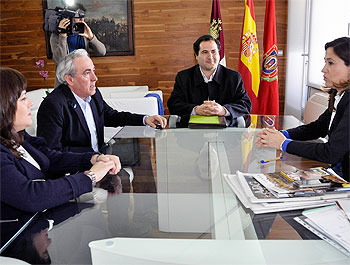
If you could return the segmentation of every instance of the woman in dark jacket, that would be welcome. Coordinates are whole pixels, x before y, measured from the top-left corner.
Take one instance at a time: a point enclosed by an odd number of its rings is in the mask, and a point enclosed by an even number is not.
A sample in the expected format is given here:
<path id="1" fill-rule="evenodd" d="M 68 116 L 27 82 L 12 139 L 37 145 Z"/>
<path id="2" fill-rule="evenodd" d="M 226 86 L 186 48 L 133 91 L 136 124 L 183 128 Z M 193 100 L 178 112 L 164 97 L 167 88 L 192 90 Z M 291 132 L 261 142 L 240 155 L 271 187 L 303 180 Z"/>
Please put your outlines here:
<path id="1" fill-rule="evenodd" d="M 26 95 L 26 79 L 20 72 L 9 68 L 0 68 L 0 155 L 1 203 L 27 212 L 36 212 L 57 206 L 88 192 L 92 191 L 93 185 L 104 177 L 107 172 L 115 174 L 120 170 L 119 158 L 112 155 L 100 155 L 92 152 L 84 154 L 55 151 L 47 148 L 43 138 L 32 137 L 26 133 L 24 129 L 32 124 L 30 107 L 32 103 Z M 88 170 L 83 173 L 76 173 L 81 170 Z M 52 178 L 58 174 L 62 176 L 58 178 Z"/>
<path id="2" fill-rule="evenodd" d="M 350 121 L 349 112 L 350 65 L 350 37 L 341 37 L 325 44 L 325 65 L 322 70 L 325 83 L 325 87 L 329 88 L 329 107 L 317 120 L 309 124 L 300 126 L 299 127 L 280 132 L 274 129 L 264 129 L 258 133 L 257 145 L 261 146 L 272 147 L 288 153 L 331 164 L 332 168 L 340 175 L 344 178 L 349 181 L 349 125 Z M 329 140 L 325 143 L 307 142 L 307 140 L 311 140 L 327 136 Z"/>

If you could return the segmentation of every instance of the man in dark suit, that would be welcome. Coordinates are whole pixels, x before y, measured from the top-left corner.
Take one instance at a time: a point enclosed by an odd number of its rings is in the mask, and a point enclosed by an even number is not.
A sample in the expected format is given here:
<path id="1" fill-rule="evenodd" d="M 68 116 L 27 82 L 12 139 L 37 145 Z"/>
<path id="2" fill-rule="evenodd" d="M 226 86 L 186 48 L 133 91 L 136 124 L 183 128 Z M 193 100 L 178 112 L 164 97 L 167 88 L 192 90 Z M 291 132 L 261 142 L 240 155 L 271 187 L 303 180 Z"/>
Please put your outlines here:
<path id="1" fill-rule="evenodd" d="M 44 99 L 39 108 L 37 116 L 37 135 L 45 138 L 49 147 L 53 149 L 76 152 L 97 151 L 103 152 L 102 148 L 104 143 L 104 135 L 103 130 L 104 126 L 113 127 L 129 125 L 148 125 L 154 128 L 158 125 L 164 128 L 167 122 L 165 118 L 159 115 L 149 116 L 134 114 L 127 112 L 119 112 L 113 109 L 104 101 L 100 92 L 95 84 L 98 79 L 95 73 L 95 68 L 85 49 L 78 49 L 67 55 L 61 60 L 57 67 L 56 72 L 57 77 L 61 85 L 56 88 Z M 148 153 L 145 153 L 139 165 L 133 167 L 134 175 L 133 188 L 133 192 L 150 193 L 156 193 L 155 182 Z M 142 219 L 151 208 L 156 206 L 156 197 L 151 195 L 149 200 L 136 200 L 134 218 L 138 216 Z M 123 175 L 119 174 L 123 188 L 123 193 L 130 193 L 130 183 L 129 176 L 126 172 L 120 171 L 126 173 Z M 149 230 L 148 228 L 149 224 L 145 226 L 139 226 L 143 229 L 136 233 L 142 234 Z M 128 210 L 129 201 L 126 199 L 122 208 Z M 148 169 L 143 171 L 139 169 Z M 107 176 L 107 180 L 111 176 Z M 122 161 L 122 166 L 125 166 Z"/>
<path id="2" fill-rule="evenodd" d="M 87 52 L 82 49 L 78 49 L 64 57 L 57 67 L 56 75 L 58 79 L 62 84 L 59 86 L 44 99 L 39 108 L 37 116 L 37 135 L 45 138 L 49 147 L 53 149 L 76 152 L 99 151 L 103 146 L 104 135 L 103 130 L 104 126 L 115 127 L 129 125 L 148 125 L 154 128 L 158 125 L 166 127 L 166 119 L 160 115 L 151 116 L 147 116 L 125 112 L 119 112 L 107 105 L 95 84 L 98 79 L 95 73 L 95 67 Z"/>
<path id="3" fill-rule="evenodd" d="M 199 38 L 193 45 L 196 59 L 198 64 L 188 69 L 182 71 L 177 74 L 175 81 L 174 89 L 167 103 L 170 113 L 181 116 L 198 115 L 210 116 L 214 115 L 221 116 L 225 116 L 229 124 L 232 124 L 236 118 L 245 114 L 249 114 L 251 109 L 251 102 L 243 86 L 243 82 L 239 73 L 223 66 L 219 65 L 220 57 L 219 53 L 220 49 L 220 42 L 208 34 Z"/>

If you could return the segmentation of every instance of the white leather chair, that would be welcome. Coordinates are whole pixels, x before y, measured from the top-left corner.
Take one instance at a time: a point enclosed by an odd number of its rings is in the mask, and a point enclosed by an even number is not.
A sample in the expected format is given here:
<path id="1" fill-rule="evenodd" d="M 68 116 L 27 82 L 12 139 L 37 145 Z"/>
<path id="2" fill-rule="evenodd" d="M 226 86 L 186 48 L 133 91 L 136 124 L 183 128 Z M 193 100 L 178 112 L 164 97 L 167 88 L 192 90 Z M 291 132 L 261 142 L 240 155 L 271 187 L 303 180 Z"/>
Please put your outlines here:
<path id="1" fill-rule="evenodd" d="M 328 94 L 324 92 L 318 92 L 314 94 L 308 99 L 308 100 L 305 107 L 304 116 L 304 124 L 308 124 L 316 120 L 328 107 Z M 318 139 L 314 141 L 321 142 L 327 142 L 328 137 L 324 138 L 319 137 L 321 138 Z"/>
<path id="2" fill-rule="evenodd" d="M 9 257 L 1 256 L 0 257 L 0 264 L 13 265 L 29 265 L 29 263 L 25 262 L 25 261 Z"/>
<path id="3" fill-rule="evenodd" d="M 304 123 L 307 124 L 313 121 L 314 121 L 327 109 L 328 105 L 328 94 L 324 92 L 318 92 L 314 94 L 308 99 L 308 100 L 305 107 L 304 116 Z"/>
<path id="4" fill-rule="evenodd" d="M 146 96 L 146 95 L 151 93 L 158 94 L 163 101 L 163 94 L 161 90 L 154 90 L 152 91 L 145 91 L 127 92 L 115 92 L 111 93 L 111 98 L 119 98 L 117 99 L 126 98 L 142 98 Z"/>
<path id="5" fill-rule="evenodd" d="M 32 116 L 32 125 L 27 128 L 26 127 L 26 132 L 32 136 L 36 136 L 37 122 L 37 115 L 38 109 L 40 105 L 43 100 L 47 95 L 46 93 L 47 89 L 37 89 L 39 90 L 28 91 L 27 94 L 28 98 L 33 102 L 33 104 L 31 108 Z M 51 92 L 54 89 L 52 88 L 48 90 Z"/>
<path id="6" fill-rule="evenodd" d="M 149 91 L 147 86 L 117 86 L 113 87 L 99 87 L 103 97 L 107 104 L 113 108 L 119 111 L 127 111 L 133 113 L 143 114 L 152 116 L 158 114 L 158 103 L 156 97 L 149 97 L 145 98 L 144 96 L 149 93 L 155 93 L 159 95 L 163 100 L 163 95 L 161 90 Z M 34 136 L 36 135 L 37 122 L 37 115 L 38 109 L 42 101 L 46 96 L 46 89 L 39 89 L 37 90 L 30 91 L 26 93 L 33 103 L 32 110 L 32 125 L 25 130 L 31 135 Z M 104 141 L 107 142 L 121 129 L 104 127 L 105 135 Z M 49 91 L 53 91 L 52 87 Z"/>
<path id="7" fill-rule="evenodd" d="M 123 98 L 119 99 L 113 98 L 105 99 L 105 102 L 111 107 L 119 111 L 125 111 L 133 113 L 148 115 L 150 116 L 158 114 L 158 103 L 156 97 L 149 97 L 145 98 L 143 97 L 141 98 Z M 108 127 L 104 127 L 104 139 L 107 143 L 115 134 L 119 129 Z"/>
<path id="8" fill-rule="evenodd" d="M 115 93 L 124 92 L 128 93 L 129 92 L 145 92 L 149 90 L 149 87 L 147 86 L 121 86 L 105 87 L 101 87 L 97 86 L 100 91 L 104 99 L 111 98 L 111 93 Z"/>
<path id="9" fill-rule="evenodd" d="M 105 102 L 111 107 L 119 111 L 125 111 L 133 113 L 149 115 L 157 115 L 158 113 L 158 106 L 157 99 L 153 97 L 149 97 L 145 98 L 141 97 L 142 98 L 128 98 L 114 99 L 116 98 L 109 99 L 105 99 Z"/>
<path id="10" fill-rule="evenodd" d="M 121 98 L 104 98 L 105 102 L 111 107 L 119 111 L 125 111 L 133 113 L 148 115 L 150 116 L 158 114 L 158 103 L 156 97 L 150 97 L 144 98 L 146 97 L 130 98 Z M 112 128 L 114 127 L 104 127 L 104 140 L 106 143 L 123 127 Z M 124 168 L 130 175 L 130 183 L 134 177 L 132 169 L 128 167 Z M 132 93 L 137 93 L 135 92 L 129 92 Z"/>
<path id="11" fill-rule="evenodd" d="M 111 107 L 116 109 L 119 111 L 128 111 L 134 113 L 149 115 L 154 115 L 158 114 L 158 107 L 156 98 L 152 97 L 144 98 L 143 96 L 148 93 L 148 86 L 116 86 L 114 87 L 99 87 L 100 90 L 105 100 Z M 30 135 L 35 136 L 36 134 L 37 122 L 37 115 L 38 109 L 41 103 L 46 96 L 46 89 L 38 89 L 36 90 L 28 91 L 27 94 L 30 99 L 33 103 L 32 108 L 32 125 L 27 128 L 26 130 Z M 114 128 L 105 128 L 105 141 L 108 141 L 118 130 Z M 162 91 L 156 92 L 162 97 Z M 128 96 L 129 93 L 137 93 L 129 97 Z M 54 89 L 52 88 L 48 90 L 51 92 Z M 121 93 L 121 97 L 118 96 L 119 92 Z M 114 99 L 110 96 L 113 94 Z"/>

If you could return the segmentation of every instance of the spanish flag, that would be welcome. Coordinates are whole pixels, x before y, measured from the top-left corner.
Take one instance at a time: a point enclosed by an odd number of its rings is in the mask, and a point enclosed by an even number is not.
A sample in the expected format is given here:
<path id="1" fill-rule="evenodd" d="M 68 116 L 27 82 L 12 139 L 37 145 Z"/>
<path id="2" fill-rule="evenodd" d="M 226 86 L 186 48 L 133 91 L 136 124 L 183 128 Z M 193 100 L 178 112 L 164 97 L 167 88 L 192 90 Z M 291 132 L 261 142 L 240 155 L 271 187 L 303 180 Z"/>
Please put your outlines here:
<path id="1" fill-rule="evenodd" d="M 242 27 L 242 32 L 240 46 L 240 52 L 238 68 L 243 80 L 245 88 L 252 102 L 252 107 L 251 114 L 259 114 L 258 98 L 258 94 L 260 79 L 259 51 L 256 30 L 255 15 L 254 11 L 253 0 L 245 0 L 245 10 L 244 19 Z"/>
<path id="2" fill-rule="evenodd" d="M 264 51 L 261 75 L 261 79 L 258 98 L 259 102 L 259 113 L 265 115 L 279 115 L 279 101 L 278 78 L 278 58 L 277 53 L 278 53 L 276 33 L 275 12 L 275 0 L 266 0 L 265 22 L 264 27 L 264 42 L 263 40 Z"/>
<path id="3" fill-rule="evenodd" d="M 220 64 L 226 67 L 226 63 L 224 51 L 224 38 L 223 27 L 223 23 L 220 10 L 220 0 L 213 0 L 212 5 L 212 10 L 211 14 L 210 25 L 209 34 L 214 38 L 219 40 L 221 45 L 220 54 Z"/>

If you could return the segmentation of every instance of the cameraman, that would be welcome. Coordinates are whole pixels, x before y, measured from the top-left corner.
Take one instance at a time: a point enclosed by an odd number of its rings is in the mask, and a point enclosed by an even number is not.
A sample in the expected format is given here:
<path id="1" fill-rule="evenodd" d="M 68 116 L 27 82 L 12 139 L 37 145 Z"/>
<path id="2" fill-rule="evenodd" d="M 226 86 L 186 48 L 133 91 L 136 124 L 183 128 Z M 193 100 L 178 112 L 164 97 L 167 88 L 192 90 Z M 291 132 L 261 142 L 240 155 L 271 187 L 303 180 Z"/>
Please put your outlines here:
<path id="1" fill-rule="evenodd" d="M 73 18 L 75 23 L 83 23 L 85 27 L 84 28 L 84 33 L 69 35 L 66 32 L 67 27 L 70 25 L 70 21 L 68 18 L 64 18 L 59 22 L 58 29 L 59 33 L 52 33 L 50 39 L 50 44 L 53 55 L 53 60 L 57 67 L 58 64 L 63 57 L 69 53 L 77 49 L 84 49 L 90 52 L 94 52 L 98 56 L 104 56 L 106 53 L 106 49 L 103 43 L 99 41 L 88 25 L 84 22 L 84 17 L 80 17 L 78 18 Z M 71 10 L 76 11 L 83 11 L 85 14 L 86 10 L 82 4 L 76 4 L 75 8 L 71 8 Z M 55 83 L 55 88 L 60 84 L 56 76 Z"/>

